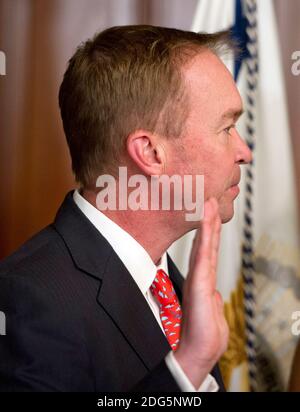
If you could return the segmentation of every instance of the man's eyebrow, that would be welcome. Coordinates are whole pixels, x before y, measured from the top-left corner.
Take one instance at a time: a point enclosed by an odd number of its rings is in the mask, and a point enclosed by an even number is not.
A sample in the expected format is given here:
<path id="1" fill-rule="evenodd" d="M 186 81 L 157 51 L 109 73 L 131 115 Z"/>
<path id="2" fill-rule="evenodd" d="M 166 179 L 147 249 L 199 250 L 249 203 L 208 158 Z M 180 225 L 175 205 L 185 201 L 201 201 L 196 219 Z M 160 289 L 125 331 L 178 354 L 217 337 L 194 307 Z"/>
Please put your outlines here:
<path id="1" fill-rule="evenodd" d="M 221 117 L 221 122 L 222 122 L 227 119 L 234 119 L 235 121 L 244 113 L 244 109 L 243 108 L 241 109 L 230 109 L 223 113 Z"/>

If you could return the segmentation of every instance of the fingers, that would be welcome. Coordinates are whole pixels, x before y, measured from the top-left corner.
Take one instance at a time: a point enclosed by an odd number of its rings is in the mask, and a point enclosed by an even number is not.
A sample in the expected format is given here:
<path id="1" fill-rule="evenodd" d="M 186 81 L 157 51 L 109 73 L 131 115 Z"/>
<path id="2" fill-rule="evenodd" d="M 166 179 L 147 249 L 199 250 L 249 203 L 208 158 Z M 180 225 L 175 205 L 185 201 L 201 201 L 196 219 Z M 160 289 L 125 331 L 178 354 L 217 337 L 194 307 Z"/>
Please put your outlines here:
<path id="1" fill-rule="evenodd" d="M 220 232 L 220 220 L 217 201 L 213 198 L 211 198 L 205 203 L 204 218 L 202 222 L 201 229 L 197 234 L 193 248 L 192 254 L 193 256 L 192 260 L 193 264 L 191 271 L 198 274 L 197 275 L 199 282 L 211 275 L 211 271 L 215 270 L 216 266 Z"/>
<path id="2" fill-rule="evenodd" d="M 206 251 L 207 247 L 208 236 L 210 236 L 209 230 L 211 229 L 207 228 L 207 224 L 209 217 L 211 213 L 211 208 L 210 201 L 205 202 L 204 211 L 204 217 L 201 223 L 201 225 L 198 229 L 194 238 L 192 248 L 190 260 L 190 270 L 194 268 L 196 260 L 200 259 L 201 248 L 201 244 L 205 243 L 205 246 L 202 245 L 202 249 L 203 251 L 203 247 Z"/>

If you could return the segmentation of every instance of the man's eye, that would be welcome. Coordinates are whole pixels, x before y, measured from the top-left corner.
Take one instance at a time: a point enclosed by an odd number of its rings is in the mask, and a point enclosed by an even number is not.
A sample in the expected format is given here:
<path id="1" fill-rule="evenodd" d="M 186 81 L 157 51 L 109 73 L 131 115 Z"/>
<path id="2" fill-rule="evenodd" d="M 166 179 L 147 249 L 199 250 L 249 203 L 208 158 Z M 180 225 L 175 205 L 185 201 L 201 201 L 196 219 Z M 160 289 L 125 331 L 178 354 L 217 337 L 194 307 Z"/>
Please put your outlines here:
<path id="1" fill-rule="evenodd" d="M 230 134 L 230 130 L 235 127 L 235 124 L 233 124 L 228 127 L 224 129 L 225 133 Z"/>

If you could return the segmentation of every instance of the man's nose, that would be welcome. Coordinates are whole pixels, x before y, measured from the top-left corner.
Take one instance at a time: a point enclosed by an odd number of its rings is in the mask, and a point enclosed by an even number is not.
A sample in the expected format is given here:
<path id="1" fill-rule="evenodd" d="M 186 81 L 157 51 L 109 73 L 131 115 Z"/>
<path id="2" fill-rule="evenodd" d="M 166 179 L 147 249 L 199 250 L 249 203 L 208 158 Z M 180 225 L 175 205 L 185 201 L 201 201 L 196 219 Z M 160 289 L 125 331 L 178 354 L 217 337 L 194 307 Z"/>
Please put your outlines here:
<path id="1" fill-rule="evenodd" d="M 237 143 L 237 163 L 242 164 L 247 164 L 251 162 L 253 158 L 251 149 L 249 147 L 247 144 L 238 133 L 236 133 Z"/>

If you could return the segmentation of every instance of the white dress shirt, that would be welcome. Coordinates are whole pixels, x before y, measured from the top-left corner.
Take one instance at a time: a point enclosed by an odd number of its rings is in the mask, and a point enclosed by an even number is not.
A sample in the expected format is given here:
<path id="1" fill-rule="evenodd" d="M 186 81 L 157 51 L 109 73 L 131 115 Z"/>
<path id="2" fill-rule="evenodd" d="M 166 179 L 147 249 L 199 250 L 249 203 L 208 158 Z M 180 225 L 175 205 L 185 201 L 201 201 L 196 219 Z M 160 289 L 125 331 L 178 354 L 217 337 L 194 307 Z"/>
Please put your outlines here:
<path id="1" fill-rule="evenodd" d="M 168 274 L 167 252 L 161 256 L 160 264 L 156 266 L 147 252 L 132 236 L 81 196 L 78 190 L 74 190 L 73 200 L 79 208 L 101 234 L 110 244 L 136 283 L 152 311 L 163 333 L 165 334 L 160 317 L 158 304 L 150 290 L 158 269 L 162 269 Z M 195 389 L 174 357 L 172 349 L 166 357 L 165 361 L 171 373 L 182 391 L 187 392 L 195 392 Z M 208 375 L 198 390 L 200 392 L 214 392 L 218 391 L 219 387 L 213 376 Z"/>

